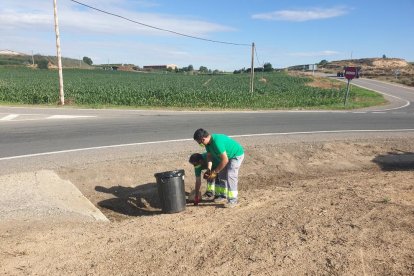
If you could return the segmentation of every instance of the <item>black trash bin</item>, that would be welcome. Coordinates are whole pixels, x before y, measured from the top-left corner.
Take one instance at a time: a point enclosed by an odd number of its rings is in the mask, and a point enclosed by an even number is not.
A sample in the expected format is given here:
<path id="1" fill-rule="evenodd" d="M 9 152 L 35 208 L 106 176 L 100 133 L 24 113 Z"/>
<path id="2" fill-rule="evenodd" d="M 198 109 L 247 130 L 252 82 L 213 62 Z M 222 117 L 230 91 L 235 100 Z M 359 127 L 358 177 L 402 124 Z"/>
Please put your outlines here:
<path id="1" fill-rule="evenodd" d="M 158 192 L 163 213 L 177 213 L 185 210 L 186 204 L 185 190 L 184 183 L 184 177 L 185 173 L 184 170 L 176 170 L 174 171 L 170 171 L 159 173 L 153 174 L 155 175 L 158 188 Z"/>

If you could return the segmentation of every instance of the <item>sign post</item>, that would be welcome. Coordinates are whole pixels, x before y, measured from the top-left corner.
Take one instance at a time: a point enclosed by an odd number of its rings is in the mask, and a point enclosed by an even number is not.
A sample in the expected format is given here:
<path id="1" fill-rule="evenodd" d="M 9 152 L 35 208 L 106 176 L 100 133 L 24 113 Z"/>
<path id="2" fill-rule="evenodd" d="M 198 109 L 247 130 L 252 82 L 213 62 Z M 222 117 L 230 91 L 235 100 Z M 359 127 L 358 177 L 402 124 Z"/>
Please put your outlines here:
<path id="1" fill-rule="evenodd" d="M 344 75 L 347 80 L 348 80 L 347 85 L 347 91 L 345 96 L 344 105 L 345 106 L 346 106 L 349 94 L 350 81 L 356 77 L 358 72 L 358 71 L 357 67 L 345 67 L 345 71 Z"/>

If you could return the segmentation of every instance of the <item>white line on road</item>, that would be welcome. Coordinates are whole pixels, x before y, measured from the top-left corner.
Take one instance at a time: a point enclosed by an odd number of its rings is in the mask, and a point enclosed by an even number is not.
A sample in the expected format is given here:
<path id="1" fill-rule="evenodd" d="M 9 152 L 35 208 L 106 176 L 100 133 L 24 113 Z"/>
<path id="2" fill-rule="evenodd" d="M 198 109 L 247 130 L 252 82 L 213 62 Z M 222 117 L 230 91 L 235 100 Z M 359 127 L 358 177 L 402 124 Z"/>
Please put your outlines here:
<path id="1" fill-rule="evenodd" d="M 1 118 L 0 117 L 0 121 L 8 121 L 6 122 L 13 121 L 20 121 L 18 122 L 25 121 L 43 120 L 50 119 L 75 119 L 90 118 L 94 118 L 98 116 L 82 115 L 57 115 L 37 114 L 8 114 L 8 115 Z"/>
<path id="2" fill-rule="evenodd" d="M 192 141 L 194 139 L 176 139 L 174 140 L 170 140 L 158 141 L 135 143 L 123 144 L 104 146 L 83 148 L 67 150 L 48 152 L 15 156 L 6 157 L 0 158 L 0 161 L 4 161 L 8 160 L 34 157 L 66 153 L 95 150 L 114 148 L 145 145 L 178 142 Z M 414 129 L 391 129 L 387 130 L 344 130 L 322 131 L 296 132 L 276 133 L 249 134 L 239 135 L 233 135 L 229 137 L 249 137 L 272 136 L 293 135 L 316 134 L 323 134 L 346 133 L 358 133 L 381 132 L 409 132 L 414 131 Z"/>
<path id="3" fill-rule="evenodd" d="M 14 119 L 18 117 L 20 115 L 18 114 L 10 114 L 4 117 L 0 118 L 0 121 L 9 121 Z"/>
<path id="4" fill-rule="evenodd" d="M 360 84 L 353 83 L 353 85 L 370 90 L 371 90 L 384 95 L 398 99 L 406 102 L 405 105 L 393 108 L 386 109 L 380 110 L 383 111 L 388 111 L 392 110 L 401 109 L 406 107 L 410 105 L 410 101 L 403 99 L 399 97 L 382 92 L 371 88 L 369 88 Z M 377 84 L 371 84 L 376 86 L 383 87 Z"/>
<path id="5" fill-rule="evenodd" d="M 95 116 L 88 116 L 84 115 L 86 116 L 81 115 L 77 116 L 79 115 L 53 115 L 46 118 L 47 119 L 73 119 L 82 118 L 86 118 L 97 117 Z"/>

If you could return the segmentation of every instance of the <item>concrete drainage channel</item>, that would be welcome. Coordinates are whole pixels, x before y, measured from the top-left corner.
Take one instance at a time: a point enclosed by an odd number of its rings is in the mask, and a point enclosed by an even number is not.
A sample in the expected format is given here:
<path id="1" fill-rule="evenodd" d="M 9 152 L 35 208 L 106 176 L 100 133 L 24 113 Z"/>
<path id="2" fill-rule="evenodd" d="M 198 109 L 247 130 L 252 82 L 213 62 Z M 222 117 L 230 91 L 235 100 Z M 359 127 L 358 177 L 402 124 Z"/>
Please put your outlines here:
<path id="1" fill-rule="evenodd" d="M 11 220 L 21 220 L 25 221 L 30 220 L 43 219 L 49 217 L 53 218 L 55 217 L 88 221 L 94 221 L 109 222 L 105 215 L 88 200 L 70 181 L 61 179 L 54 171 L 48 170 L 40 170 L 42 171 L 28 172 L 0 176 L 0 186 L 3 190 L 0 194 L 0 220 L 4 221 Z"/>

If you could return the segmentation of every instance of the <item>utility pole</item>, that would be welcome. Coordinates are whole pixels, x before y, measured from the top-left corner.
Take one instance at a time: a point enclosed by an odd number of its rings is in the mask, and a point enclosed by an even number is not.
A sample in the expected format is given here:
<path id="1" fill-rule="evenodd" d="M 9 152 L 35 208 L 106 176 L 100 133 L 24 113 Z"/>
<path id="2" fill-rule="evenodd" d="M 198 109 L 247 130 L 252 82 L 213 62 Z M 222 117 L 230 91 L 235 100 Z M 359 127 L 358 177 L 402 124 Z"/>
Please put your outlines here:
<path id="1" fill-rule="evenodd" d="M 54 19 L 55 27 L 56 39 L 57 57 L 58 61 L 59 81 L 59 93 L 60 105 L 64 106 L 65 102 L 64 99 L 63 80 L 62 63 L 61 58 L 60 39 L 59 31 L 58 22 L 57 5 L 56 0 L 53 0 L 54 8 Z"/>
<path id="2" fill-rule="evenodd" d="M 253 93 L 254 89 L 254 51 L 255 45 L 253 41 L 252 45 L 251 62 L 251 69 L 250 86 L 250 92 Z"/>
<path id="3" fill-rule="evenodd" d="M 34 60 L 33 49 L 32 52 L 32 65 L 34 68 Z"/>

